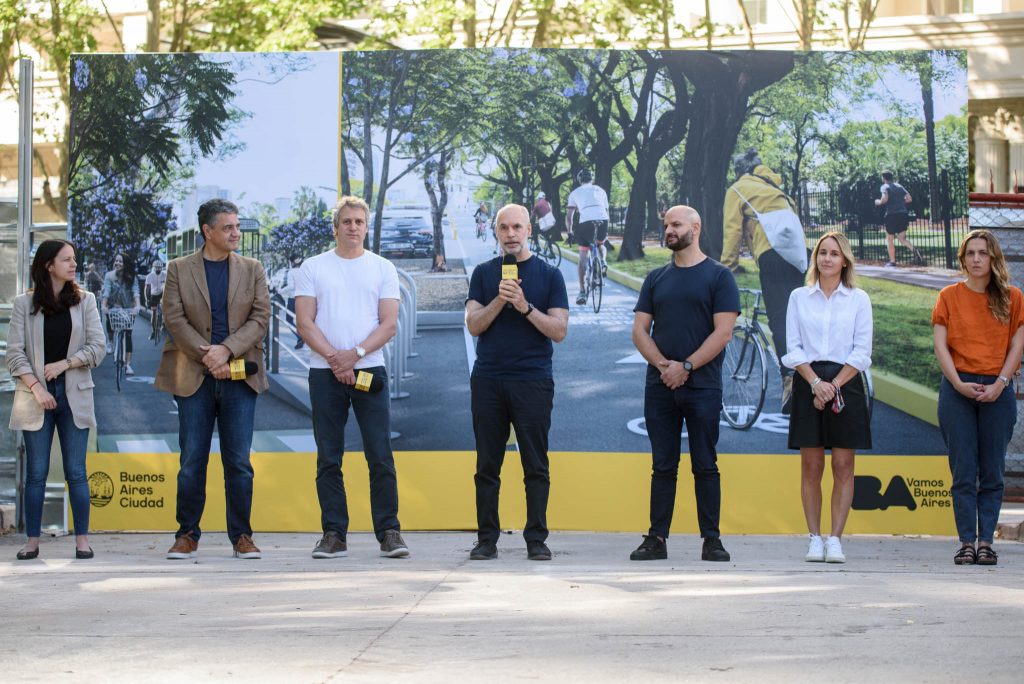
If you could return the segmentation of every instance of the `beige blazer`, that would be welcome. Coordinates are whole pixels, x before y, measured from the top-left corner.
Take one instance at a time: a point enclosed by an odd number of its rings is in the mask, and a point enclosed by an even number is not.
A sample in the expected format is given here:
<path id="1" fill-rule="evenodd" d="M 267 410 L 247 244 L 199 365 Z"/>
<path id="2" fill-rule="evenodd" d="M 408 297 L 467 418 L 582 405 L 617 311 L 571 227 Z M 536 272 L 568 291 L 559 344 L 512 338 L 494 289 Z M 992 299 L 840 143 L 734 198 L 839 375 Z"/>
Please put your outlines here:
<path id="1" fill-rule="evenodd" d="M 162 303 L 165 324 L 170 336 L 163 348 L 161 360 L 154 384 L 156 388 L 179 396 L 188 397 L 196 392 L 204 380 L 203 352 L 198 347 L 210 344 L 212 325 L 211 305 L 201 249 L 191 255 L 172 260 L 168 265 Z M 269 388 L 263 361 L 264 340 L 270 317 L 269 293 L 264 270 L 259 261 L 233 253 L 229 257 L 228 317 L 229 335 L 222 343 L 231 351 L 233 358 L 243 358 L 258 364 L 258 374 L 244 381 L 256 392 L 262 392 Z"/>
<path id="2" fill-rule="evenodd" d="M 67 358 L 76 357 L 83 365 L 65 371 L 65 388 L 69 405 L 73 414 L 75 425 L 80 428 L 96 427 L 93 394 L 94 384 L 90 369 L 99 366 L 105 356 L 105 337 L 95 297 L 92 293 L 82 290 L 80 303 L 70 309 L 72 328 Z M 10 374 L 15 377 L 30 374 L 45 385 L 44 366 L 44 316 L 42 312 L 32 315 L 32 292 L 19 295 L 14 302 L 7 344 L 7 363 Z M 38 430 L 43 426 L 44 411 L 24 382 L 18 381 L 16 388 L 9 425 L 12 430 Z"/>

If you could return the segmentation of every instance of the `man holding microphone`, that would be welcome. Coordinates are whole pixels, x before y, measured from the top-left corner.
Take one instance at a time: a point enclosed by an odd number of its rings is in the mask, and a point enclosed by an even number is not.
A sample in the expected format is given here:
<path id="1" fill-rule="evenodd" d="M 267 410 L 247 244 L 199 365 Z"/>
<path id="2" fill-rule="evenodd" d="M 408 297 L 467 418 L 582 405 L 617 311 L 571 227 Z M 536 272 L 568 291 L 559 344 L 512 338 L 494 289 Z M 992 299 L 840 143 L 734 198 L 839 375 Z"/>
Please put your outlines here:
<path id="1" fill-rule="evenodd" d="M 180 457 L 176 511 L 179 526 L 174 543 L 166 555 L 170 559 L 189 559 L 197 550 L 206 495 L 206 475 L 215 420 L 218 429 L 224 474 L 228 534 L 237 558 L 260 558 L 260 551 L 253 542 L 250 521 L 254 475 L 250 457 L 257 394 L 269 388 L 263 367 L 262 341 L 266 333 L 270 315 L 269 296 L 264 270 L 259 261 L 236 254 L 241 235 L 237 206 L 227 200 L 215 199 L 205 202 L 198 210 L 198 220 L 205 242 L 199 251 L 169 262 L 163 297 L 164 321 L 171 338 L 165 343 L 154 386 L 173 394 L 178 405 Z"/>
<path id="2" fill-rule="evenodd" d="M 471 404 L 477 453 L 475 481 L 479 540 L 469 555 L 472 560 L 496 559 L 500 527 L 498 508 L 500 474 L 511 424 L 515 431 L 523 466 L 527 508 L 527 518 L 524 532 L 529 560 L 551 560 L 551 553 L 545 543 L 547 536 L 546 510 L 549 492 L 548 438 L 554 391 L 552 372 L 553 342 L 562 342 L 567 332 L 569 309 L 564 280 L 560 272 L 529 252 L 529 240 L 532 230 L 526 207 L 510 204 L 500 209 L 496 217 L 495 232 L 503 256 L 478 265 L 472 274 L 465 312 L 466 329 L 478 339 L 477 356 L 471 376 Z"/>

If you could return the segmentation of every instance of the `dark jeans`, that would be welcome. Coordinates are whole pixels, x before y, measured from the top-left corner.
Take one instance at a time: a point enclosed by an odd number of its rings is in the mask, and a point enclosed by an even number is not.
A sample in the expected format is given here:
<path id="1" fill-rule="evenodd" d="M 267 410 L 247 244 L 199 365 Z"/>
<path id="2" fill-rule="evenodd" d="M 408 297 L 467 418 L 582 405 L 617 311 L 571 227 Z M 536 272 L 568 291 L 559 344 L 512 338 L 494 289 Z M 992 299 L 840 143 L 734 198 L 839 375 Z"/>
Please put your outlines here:
<path id="1" fill-rule="evenodd" d="M 58 435 L 74 526 L 74 534 L 79 535 L 88 535 L 90 497 L 86 464 L 86 457 L 89 429 L 76 427 L 65 389 L 65 379 L 63 374 L 45 384 L 47 389 L 57 402 L 57 408 L 44 411 L 43 424 L 39 430 L 23 430 L 26 455 L 26 478 L 24 496 L 26 531 L 27 537 L 39 537 L 41 533 L 41 520 L 50 461 L 51 447 L 55 429 Z"/>
<path id="2" fill-rule="evenodd" d="M 176 396 L 179 418 L 180 468 L 177 480 L 178 485 L 176 515 L 179 528 L 176 537 L 191 533 L 197 541 L 201 535 L 200 523 L 206 500 L 206 476 L 215 421 L 218 432 L 224 473 L 227 527 L 230 540 L 234 544 L 242 534 L 252 535 L 250 523 L 254 474 L 250 459 L 257 394 L 243 381 L 219 380 L 207 375 L 197 391 L 189 397 Z"/>
<path id="3" fill-rule="evenodd" d="M 702 538 L 716 538 L 720 536 L 719 525 L 721 494 L 716 447 L 719 435 L 719 423 L 723 393 L 718 389 L 694 389 L 685 386 L 672 390 L 659 381 L 646 385 L 644 416 L 652 450 L 652 476 L 650 509 L 651 525 L 649 534 L 667 539 L 672 521 L 677 484 L 677 476 L 681 455 L 681 436 L 684 419 L 687 428 L 699 528 Z"/>
<path id="4" fill-rule="evenodd" d="M 758 265 L 765 309 L 776 353 L 780 360 L 787 352 L 786 337 L 786 318 L 789 298 L 793 290 L 804 285 L 804 275 L 795 267 L 786 261 L 774 250 L 769 250 L 758 257 Z M 790 375 L 795 371 L 780 364 L 780 370 L 783 376 Z"/>
<path id="5" fill-rule="evenodd" d="M 548 443 L 554 392 L 553 379 L 533 380 L 498 380 L 473 376 L 471 380 L 471 404 L 477 455 L 475 482 L 479 541 L 497 542 L 500 535 L 499 506 L 500 474 L 510 433 L 510 424 L 514 427 L 519 448 L 524 475 L 527 516 L 523 534 L 528 543 L 545 541 L 548 535 L 546 514 L 550 485 Z"/>
<path id="6" fill-rule="evenodd" d="M 1006 451 L 1016 422 L 1017 408 L 1012 386 L 1005 388 L 995 402 L 983 403 L 964 397 L 944 377 L 941 382 L 938 404 L 938 420 L 947 449 L 953 483 L 951 489 L 954 517 L 960 542 L 971 543 L 977 540 L 992 543 L 1000 511 L 1004 486 L 1003 477 Z M 996 377 L 959 373 L 959 377 L 964 381 L 984 384 L 1001 383 Z"/>
<path id="7" fill-rule="evenodd" d="M 382 542 L 385 530 L 399 530 L 397 478 L 390 438 L 390 401 L 387 374 L 384 367 L 364 368 L 384 381 L 383 389 L 375 393 L 360 391 L 337 380 L 330 369 L 310 368 L 309 385 L 314 436 L 317 446 L 316 488 L 321 510 L 321 524 L 324 532 L 333 531 L 346 540 L 349 519 L 344 482 L 341 466 L 345 448 L 345 430 L 351 405 L 362 437 L 364 453 L 369 470 L 371 510 L 375 536 Z"/>

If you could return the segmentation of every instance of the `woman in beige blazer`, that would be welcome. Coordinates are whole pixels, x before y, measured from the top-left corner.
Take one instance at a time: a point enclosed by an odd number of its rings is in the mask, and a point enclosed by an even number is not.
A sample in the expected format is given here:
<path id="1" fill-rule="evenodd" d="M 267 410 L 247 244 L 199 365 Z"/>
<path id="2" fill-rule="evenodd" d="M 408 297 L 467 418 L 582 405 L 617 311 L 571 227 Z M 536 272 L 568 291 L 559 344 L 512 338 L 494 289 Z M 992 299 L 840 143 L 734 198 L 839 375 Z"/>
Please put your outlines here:
<path id="1" fill-rule="evenodd" d="M 38 557 L 43 503 L 54 431 L 58 433 L 76 535 L 76 558 L 85 559 L 94 557 L 88 542 L 88 525 L 90 498 L 86 467 L 86 452 L 89 428 L 96 426 L 91 372 L 105 357 L 105 340 L 94 294 L 80 289 L 75 281 L 76 263 L 74 245 L 64 240 L 47 240 L 40 244 L 33 260 L 30 273 L 35 288 L 15 299 L 8 336 L 7 361 L 10 374 L 18 380 L 9 426 L 13 430 L 23 430 L 26 451 L 26 477 L 24 497 L 27 543 L 17 555 L 18 560 L 29 560 Z"/>

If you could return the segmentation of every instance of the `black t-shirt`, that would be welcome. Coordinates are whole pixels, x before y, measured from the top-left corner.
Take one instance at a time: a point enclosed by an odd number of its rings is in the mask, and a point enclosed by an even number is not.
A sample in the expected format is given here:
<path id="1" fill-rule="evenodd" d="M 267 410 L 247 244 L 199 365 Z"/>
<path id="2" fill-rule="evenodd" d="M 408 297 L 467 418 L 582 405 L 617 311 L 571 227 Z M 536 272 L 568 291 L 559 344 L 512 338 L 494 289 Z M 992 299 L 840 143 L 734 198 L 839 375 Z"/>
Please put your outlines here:
<path id="1" fill-rule="evenodd" d="M 896 214 L 904 214 L 908 213 L 906 201 L 907 190 L 897 183 L 893 182 L 884 184 L 882 187 L 883 192 L 887 192 L 887 201 L 884 207 L 886 216 Z"/>
<path id="2" fill-rule="evenodd" d="M 552 375 L 553 342 L 536 329 L 529 320 L 512 307 L 502 309 L 489 328 L 480 335 L 477 346 L 477 356 L 472 375 L 478 377 L 511 380 L 531 380 L 550 379 Z M 564 279 L 559 271 L 532 254 L 529 259 L 517 264 L 524 296 L 538 311 L 545 313 L 554 308 L 568 309 L 569 305 Z M 486 306 L 497 297 L 501 274 L 502 258 L 498 257 L 477 266 L 472 274 L 468 298 Z"/>
<path id="3" fill-rule="evenodd" d="M 70 310 L 66 309 L 60 312 L 49 315 L 44 315 L 44 365 L 66 359 L 69 355 L 69 348 L 72 329 L 72 324 Z"/>
<path id="4" fill-rule="evenodd" d="M 652 337 L 660 352 L 670 360 L 683 361 L 697 350 L 714 330 L 714 314 L 740 311 L 739 291 L 730 269 L 709 257 L 696 265 L 691 267 L 678 267 L 671 261 L 666 265 L 649 273 L 644 280 L 634 312 L 650 313 L 654 319 Z M 714 360 L 694 370 L 686 382 L 685 387 L 721 389 L 722 353 Z M 661 382 L 659 369 L 648 364 L 647 379 L 649 383 Z"/>
<path id="5" fill-rule="evenodd" d="M 211 330 L 211 344 L 219 344 L 230 335 L 228 315 L 229 260 L 213 261 L 204 258 L 204 267 L 207 280 L 208 292 L 210 297 L 212 325 Z"/>

